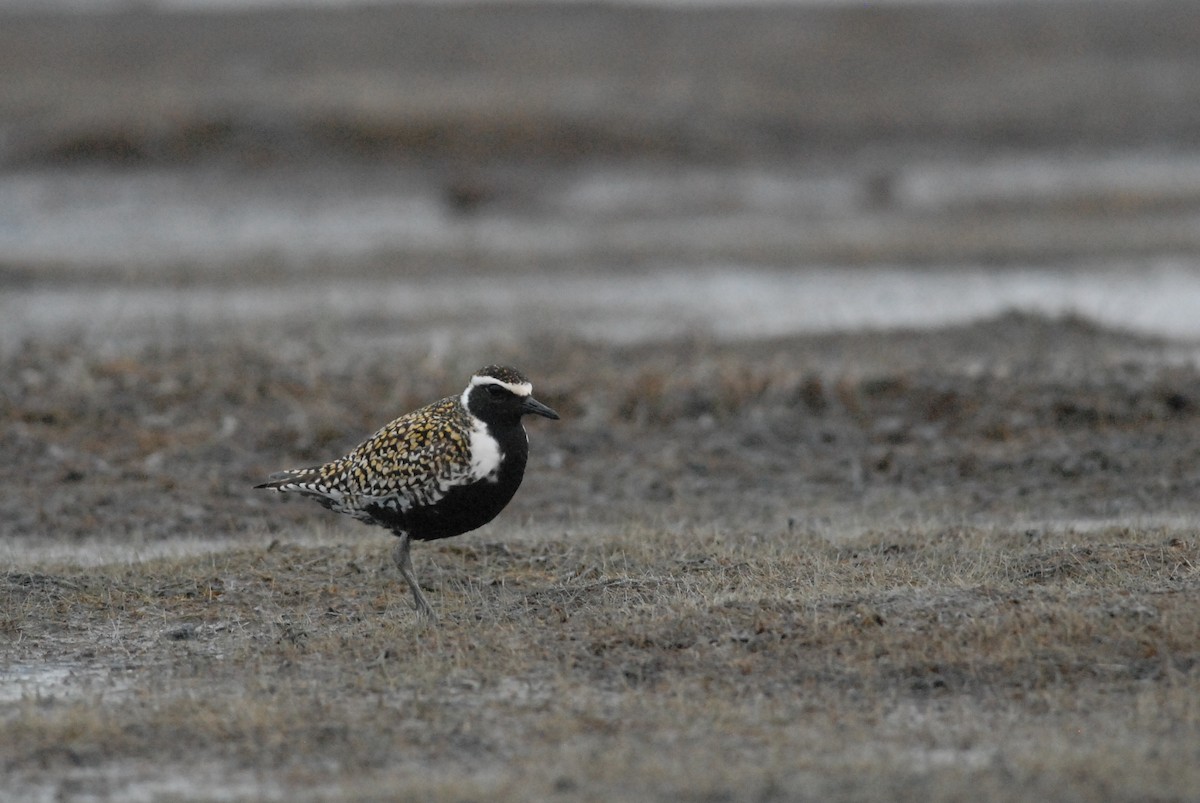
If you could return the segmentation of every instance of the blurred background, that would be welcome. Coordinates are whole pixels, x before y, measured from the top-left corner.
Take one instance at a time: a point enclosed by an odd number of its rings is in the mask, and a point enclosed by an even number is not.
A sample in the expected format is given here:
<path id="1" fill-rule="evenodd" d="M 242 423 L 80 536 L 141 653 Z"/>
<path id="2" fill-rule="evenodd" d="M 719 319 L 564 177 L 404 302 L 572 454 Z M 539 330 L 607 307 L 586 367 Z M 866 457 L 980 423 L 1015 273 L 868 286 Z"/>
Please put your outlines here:
<path id="1" fill-rule="evenodd" d="M 0 347 L 63 334 L 99 342 L 184 336 L 196 329 L 263 328 L 281 336 L 317 329 L 356 345 L 438 347 L 559 335 L 630 344 L 692 335 L 732 339 L 868 327 L 931 326 L 988 317 L 1013 308 L 1053 314 L 1073 311 L 1109 325 L 1184 338 L 1200 337 L 1200 6 L 1191 2 L 885 2 L 404 3 L 302 0 L 0 0 Z"/>
<path id="2" fill-rule="evenodd" d="M 1200 1 L 890 0 L 569 0 L 524 2 L 300 0 L 0 0 L 0 707 L 0 799 L 299 799 L 748 799 L 1196 799 L 1200 731 L 1196 528 L 1200 502 Z M 562 421 L 529 420 L 530 468 L 513 504 L 479 533 L 420 546 L 413 554 L 445 629 L 415 627 L 385 531 L 253 488 L 274 470 L 329 461 L 393 417 L 461 389 L 472 371 L 493 361 L 520 365 Z"/>

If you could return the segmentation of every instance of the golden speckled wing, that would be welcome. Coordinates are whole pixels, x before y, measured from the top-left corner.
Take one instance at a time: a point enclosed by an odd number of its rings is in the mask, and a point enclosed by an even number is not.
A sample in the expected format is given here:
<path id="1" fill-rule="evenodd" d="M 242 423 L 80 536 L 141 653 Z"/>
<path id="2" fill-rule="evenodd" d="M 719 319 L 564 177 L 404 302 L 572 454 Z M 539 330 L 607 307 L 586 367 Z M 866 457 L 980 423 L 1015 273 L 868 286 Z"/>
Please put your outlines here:
<path id="1" fill-rule="evenodd" d="M 282 472 L 271 477 L 270 486 L 282 491 L 298 492 L 313 497 L 334 511 L 345 513 L 367 522 L 375 521 L 369 509 L 384 508 L 400 511 L 436 502 L 452 487 L 471 480 L 470 437 L 472 422 L 455 397 L 448 397 L 393 421 L 345 456 L 318 467 Z"/>

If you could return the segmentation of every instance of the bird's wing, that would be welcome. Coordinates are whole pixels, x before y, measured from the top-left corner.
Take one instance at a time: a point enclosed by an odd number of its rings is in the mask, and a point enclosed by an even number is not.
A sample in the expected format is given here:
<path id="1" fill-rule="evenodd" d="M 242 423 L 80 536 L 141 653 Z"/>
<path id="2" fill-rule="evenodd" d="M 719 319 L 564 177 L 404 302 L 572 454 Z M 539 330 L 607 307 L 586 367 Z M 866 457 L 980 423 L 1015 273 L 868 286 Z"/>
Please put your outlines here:
<path id="1" fill-rule="evenodd" d="M 448 489 L 464 481 L 470 472 L 469 424 L 454 399 L 447 399 L 392 422 L 354 450 L 346 459 L 351 464 L 355 489 L 362 494 L 364 506 L 372 504 L 402 509 L 416 505 L 433 503 L 442 497 Z"/>
<path id="2" fill-rule="evenodd" d="M 462 414 L 455 398 L 450 397 L 392 421 L 345 456 L 321 466 L 278 473 L 270 477 L 266 487 L 296 492 L 313 497 L 332 509 L 370 520 L 369 508 L 382 507 L 403 512 L 413 506 L 435 503 L 452 487 L 466 480 L 470 475 L 469 423 Z"/>

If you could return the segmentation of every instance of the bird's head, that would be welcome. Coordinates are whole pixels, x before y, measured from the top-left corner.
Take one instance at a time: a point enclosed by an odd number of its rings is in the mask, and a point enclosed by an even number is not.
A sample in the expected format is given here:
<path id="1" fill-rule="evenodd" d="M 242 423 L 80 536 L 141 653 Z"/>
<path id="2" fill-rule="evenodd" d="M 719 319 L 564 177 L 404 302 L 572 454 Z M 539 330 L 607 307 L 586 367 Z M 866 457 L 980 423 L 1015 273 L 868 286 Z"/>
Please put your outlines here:
<path id="1" fill-rule="evenodd" d="M 517 422 L 523 415 L 532 414 L 559 420 L 559 414 L 533 397 L 531 381 L 513 367 L 490 365 L 480 369 L 474 374 L 463 394 L 463 404 L 471 414 L 485 422 Z"/>

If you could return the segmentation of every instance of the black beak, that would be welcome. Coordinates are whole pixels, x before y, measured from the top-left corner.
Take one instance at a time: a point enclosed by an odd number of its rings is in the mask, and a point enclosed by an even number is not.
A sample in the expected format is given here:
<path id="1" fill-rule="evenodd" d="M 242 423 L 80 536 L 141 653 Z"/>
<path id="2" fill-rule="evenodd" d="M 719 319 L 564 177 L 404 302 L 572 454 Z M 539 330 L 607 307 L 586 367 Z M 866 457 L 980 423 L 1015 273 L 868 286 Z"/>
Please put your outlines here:
<path id="1" fill-rule="evenodd" d="M 522 402 L 522 414 L 533 414 L 545 417 L 551 419 L 557 420 L 561 417 L 552 409 L 537 400 L 530 395 Z"/>

